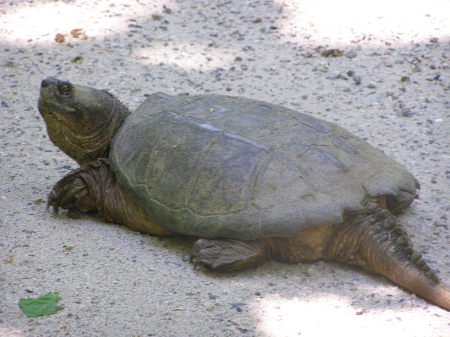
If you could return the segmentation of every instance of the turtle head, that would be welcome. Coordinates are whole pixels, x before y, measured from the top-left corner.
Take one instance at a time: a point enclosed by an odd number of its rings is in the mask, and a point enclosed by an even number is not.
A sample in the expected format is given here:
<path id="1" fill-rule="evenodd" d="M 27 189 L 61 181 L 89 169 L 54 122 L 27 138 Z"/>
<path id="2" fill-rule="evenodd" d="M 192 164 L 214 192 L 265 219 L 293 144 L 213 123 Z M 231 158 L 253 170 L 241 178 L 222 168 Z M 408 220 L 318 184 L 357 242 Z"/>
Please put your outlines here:
<path id="1" fill-rule="evenodd" d="M 108 157 L 108 152 L 111 140 L 124 120 L 130 112 L 120 101 L 107 91 L 92 88 L 74 84 L 51 77 L 48 77 L 41 82 L 40 94 L 38 108 L 46 124 L 49 137 L 55 145 L 81 165 L 102 157 Z"/>

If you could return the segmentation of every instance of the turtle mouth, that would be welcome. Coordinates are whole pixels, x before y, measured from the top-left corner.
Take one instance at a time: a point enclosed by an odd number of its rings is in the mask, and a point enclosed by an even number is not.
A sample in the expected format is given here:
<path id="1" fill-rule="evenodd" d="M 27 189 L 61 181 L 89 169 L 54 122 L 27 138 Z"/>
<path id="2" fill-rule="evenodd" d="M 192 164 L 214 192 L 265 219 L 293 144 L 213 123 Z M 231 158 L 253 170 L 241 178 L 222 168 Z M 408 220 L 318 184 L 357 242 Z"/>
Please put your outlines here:
<path id="1" fill-rule="evenodd" d="M 60 122 L 65 123 L 64 115 L 71 114 L 75 114 L 77 111 L 77 109 L 54 101 L 50 101 L 41 96 L 38 102 L 38 109 L 40 113 L 44 119 L 48 116 L 52 116 Z"/>

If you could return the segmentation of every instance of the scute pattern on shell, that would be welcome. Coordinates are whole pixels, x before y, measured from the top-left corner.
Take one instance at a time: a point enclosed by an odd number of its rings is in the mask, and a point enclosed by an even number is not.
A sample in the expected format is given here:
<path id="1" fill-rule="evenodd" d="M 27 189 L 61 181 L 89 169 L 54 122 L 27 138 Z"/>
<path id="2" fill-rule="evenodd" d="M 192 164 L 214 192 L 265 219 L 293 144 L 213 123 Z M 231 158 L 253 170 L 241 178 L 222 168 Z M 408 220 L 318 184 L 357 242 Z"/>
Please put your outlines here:
<path id="1" fill-rule="evenodd" d="M 110 156 L 115 173 L 121 185 L 129 191 L 141 207 L 154 217 L 158 223 L 176 232 L 203 237 L 253 239 L 261 237 L 295 235 L 302 227 L 332 224 L 342 222 L 345 211 L 363 210 L 365 200 L 385 195 L 394 198 L 402 192 L 414 195 L 418 186 L 414 177 L 402 166 L 354 135 L 335 125 L 283 107 L 260 101 L 236 97 L 215 95 L 193 96 L 173 96 L 157 93 L 150 96 L 136 111 L 128 117 L 113 141 Z"/>

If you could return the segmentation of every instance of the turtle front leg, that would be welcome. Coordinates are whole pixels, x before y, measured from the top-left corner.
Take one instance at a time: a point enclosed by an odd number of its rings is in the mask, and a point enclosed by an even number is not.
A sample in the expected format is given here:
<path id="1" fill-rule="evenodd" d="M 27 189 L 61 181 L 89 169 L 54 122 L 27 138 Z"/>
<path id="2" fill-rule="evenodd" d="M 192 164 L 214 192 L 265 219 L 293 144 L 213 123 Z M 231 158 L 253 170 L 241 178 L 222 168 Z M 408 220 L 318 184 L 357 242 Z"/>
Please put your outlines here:
<path id="1" fill-rule="evenodd" d="M 57 212 L 59 208 L 66 209 L 69 217 L 78 218 L 82 213 L 96 212 L 100 212 L 101 208 L 100 201 L 101 197 L 99 180 L 103 180 L 98 176 L 109 175 L 108 169 L 105 170 L 107 159 L 99 159 L 94 162 L 83 166 L 70 172 L 56 183 L 48 196 L 47 208 L 52 207 Z"/>
<path id="2" fill-rule="evenodd" d="M 250 241 L 226 239 L 221 240 L 219 239 L 198 239 L 195 243 L 192 250 L 192 262 L 197 263 L 201 263 L 211 268 L 222 270 L 238 270 L 259 265 L 269 259 L 268 248 L 264 240 L 258 240 Z"/>
<path id="3" fill-rule="evenodd" d="M 95 212 L 101 215 L 106 221 L 118 223 L 129 227 L 134 230 L 155 235 L 162 236 L 174 235 L 174 233 L 155 223 L 148 214 L 143 211 L 132 199 L 128 193 L 117 183 L 116 179 L 107 159 L 101 158 L 72 171 L 60 180 L 54 187 L 48 198 L 48 207 L 52 206 L 56 210 L 59 208 L 68 209 L 68 216 L 75 217 L 82 213 Z"/>

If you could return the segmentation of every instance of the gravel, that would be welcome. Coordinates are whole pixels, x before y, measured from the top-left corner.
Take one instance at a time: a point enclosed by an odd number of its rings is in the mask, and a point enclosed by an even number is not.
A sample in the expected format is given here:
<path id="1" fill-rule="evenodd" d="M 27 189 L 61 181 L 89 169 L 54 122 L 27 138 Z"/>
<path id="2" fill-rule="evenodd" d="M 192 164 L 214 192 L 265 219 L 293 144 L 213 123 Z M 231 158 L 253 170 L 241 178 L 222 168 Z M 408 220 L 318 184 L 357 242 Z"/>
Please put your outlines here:
<path id="1" fill-rule="evenodd" d="M 449 313 L 395 286 L 383 278 L 331 263 L 285 265 L 273 261 L 243 272 L 224 274 L 193 267 L 188 259 L 192 238 L 163 239 L 137 233 L 123 227 L 87 217 L 75 220 L 46 211 L 46 198 L 53 184 L 77 165 L 51 144 L 36 106 L 41 79 L 53 75 L 81 84 L 108 89 L 134 110 L 146 95 L 158 91 L 181 95 L 211 93 L 245 96 L 287 106 L 343 126 L 405 165 L 421 182 L 421 195 L 401 218 L 417 250 L 423 251 L 425 259 L 449 284 L 450 208 L 450 101 L 448 0 L 363 3 L 347 0 L 342 2 L 233 0 L 124 0 L 30 1 L 0 1 L 0 272 L 0 336 L 41 337 L 74 336 L 261 336 L 266 337 L 339 335 L 352 336 L 449 336 Z M 51 316 L 28 318 L 18 308 L 19 298 L 40 296 L 49 292 L 59 292 L 64 309 Z"/>

